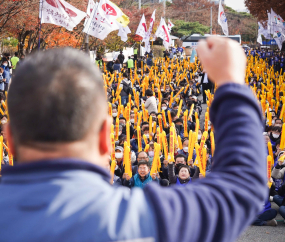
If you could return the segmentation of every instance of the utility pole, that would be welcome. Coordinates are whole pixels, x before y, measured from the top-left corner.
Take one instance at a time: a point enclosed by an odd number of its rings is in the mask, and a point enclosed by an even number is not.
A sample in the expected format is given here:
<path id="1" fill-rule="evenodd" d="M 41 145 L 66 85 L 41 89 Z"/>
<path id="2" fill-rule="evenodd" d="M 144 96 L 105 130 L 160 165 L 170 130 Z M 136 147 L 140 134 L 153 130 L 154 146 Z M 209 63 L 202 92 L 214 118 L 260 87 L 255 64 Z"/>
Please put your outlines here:
<path id="1" fill-rule="evenodd" d="M 85 39 L 85 51 L 88 55 L 89 53 L 89 36 L 86 32 Z"/>
<path id="2" fill-rule="evenodd" d="M 212 36 L 212 6 L 211 8 L 211 16 L 210 14 L 211 18 L 211 22 L 210 33 Z"/>

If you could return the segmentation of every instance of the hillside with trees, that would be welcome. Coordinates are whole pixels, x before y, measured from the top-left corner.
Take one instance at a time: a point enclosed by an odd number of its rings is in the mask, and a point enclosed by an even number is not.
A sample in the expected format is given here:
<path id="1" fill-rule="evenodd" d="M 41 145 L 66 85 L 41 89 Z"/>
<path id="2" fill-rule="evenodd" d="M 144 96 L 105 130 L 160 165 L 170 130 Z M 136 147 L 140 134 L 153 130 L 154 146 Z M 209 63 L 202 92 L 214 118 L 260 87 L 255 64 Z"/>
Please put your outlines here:
<path id="1" fill-rule="evenodd" d="M 39 0 L 11 1 L 0 0 L 0 34 L 1 46 L 7 46 L 13 50 L 17 49 L 22 53 L 27 54 L 37 49 L 40 42 L 40 49 L 45 49 L 60 46 L 70 46 L 76 48 L 83 48 L 84 39 L 83 26 L 84 20 L 71 32 L 61 27 L 50 24 L 42 24 L 39 36 L 39 21 L 38 17 L 39 7 Z M 213 34 L 222 34 L 221 27 L 217 24 L 218 8 L 219 6 L 207 0 L 173 0 L 173 3 L 167 2 L 165 12 L 166 19 L 170 19 L 175 25 L 171 34 L 179 37 L 196 33 L 203 34 L 210 33 L 210 10 L 212 6 L 213 26 L 212 30 Z M 155 32 L 163 15 L 163 3 L 152 3 L 142 1 L 142 9 L 138 10 L 138 2 L 133 0 L 113 0 L 131 20 L 129 26 L 132 32 L 129 36 L 127 43 L 122 42 L 117 35 L 118 31 L 112 32 L 107 38 L 102 41 L 90 36 L 90 49 L 102 52 L 106 49 L 113 50 L 117 50 L 127 46 L 131 46 L 142 38 L 135 35 L 136 29 L 144 12 L 148 26 L 153 9 L 156 9 L 156 19 L 153 32 Z M 242 34 L 242 40 L 247 42 L 256 43 L 257 20 L 251 15 L 247 13 L 239 13 L 230 8 L 224 7 L 228 21 L 230 35 L 238 34 Z M 88 0 L 66 0 L 71 4 L 81 10 L 86 11 Z"/>

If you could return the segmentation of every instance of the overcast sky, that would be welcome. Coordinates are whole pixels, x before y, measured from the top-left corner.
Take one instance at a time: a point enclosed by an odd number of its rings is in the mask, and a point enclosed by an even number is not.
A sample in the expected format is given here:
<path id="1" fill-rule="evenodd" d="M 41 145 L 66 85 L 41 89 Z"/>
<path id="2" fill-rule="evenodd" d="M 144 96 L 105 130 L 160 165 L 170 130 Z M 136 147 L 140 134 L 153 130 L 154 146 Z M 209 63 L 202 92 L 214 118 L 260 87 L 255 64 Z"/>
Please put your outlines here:
<path id="1" fill-rule="evenodd" d="M 236 10 L 239 10 L 246 9 L 246 7 L 244 3 L 244 0 L 225 0 L 225 4 L 230 7 Z"/>

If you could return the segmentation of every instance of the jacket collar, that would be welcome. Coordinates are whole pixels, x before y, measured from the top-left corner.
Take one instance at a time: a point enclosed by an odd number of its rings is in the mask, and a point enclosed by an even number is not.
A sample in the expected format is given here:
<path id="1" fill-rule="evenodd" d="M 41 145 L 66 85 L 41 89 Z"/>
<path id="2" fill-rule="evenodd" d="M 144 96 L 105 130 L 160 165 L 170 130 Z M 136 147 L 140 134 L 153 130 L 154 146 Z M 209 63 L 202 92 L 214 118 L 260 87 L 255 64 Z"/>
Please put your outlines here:
<path id="1" fill-rule="evenodd" d="M 23 175 L 28 173 L 51 172 L 57 172 L 71 170 L 82 170 L 94 172 L 102 176 L 103 179 L 109 182 L 111 178 L 110 174 L 108 170 L 104 168 L 86 161 L 81 160 L 72 158 L 59 158 L 61 159 L 43 160 L 30 163 L 20 164 L 16 164 L 13 166 L 4 166 L 1 172 L 3 178 L 10 175 Z"/>

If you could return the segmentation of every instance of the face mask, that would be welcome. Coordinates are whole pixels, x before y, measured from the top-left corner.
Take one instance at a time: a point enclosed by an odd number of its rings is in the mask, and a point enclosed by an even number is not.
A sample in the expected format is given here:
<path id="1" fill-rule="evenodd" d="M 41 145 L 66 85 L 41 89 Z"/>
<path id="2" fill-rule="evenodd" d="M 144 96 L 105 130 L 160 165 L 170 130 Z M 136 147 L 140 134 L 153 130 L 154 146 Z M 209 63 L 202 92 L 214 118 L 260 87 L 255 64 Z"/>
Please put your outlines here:
<path id="1" fill-rule="evenodd" d="M 186 154 L 188 151 L 188 147 L 183 147 L 183 150 Z"/>
<path id="2" fill-rule="evenodd" d="M 161 89 L 161 92 L 165 91 L 163 90 L 165 89 Z"/>
<path id="3" fill-rule="evenodd" d="M 131 123 L 134 123 L 134 119 L 130 119 Z"/>
<path id="4" fill-rule="evenodd" d="M 112 113 L 113 118 L 114 117 L 117 117 L 117 113 Z"/>
<path id="5" fill-rule="evenodd" d="M 7 122 L 7 120 L 1 120 L 1 124 L 6 124 Z"/>
<path id="6" fill-rule="evenodd" d="M 123 157 L 123 153 L 115 153 L 115 158 L 119 159 Z"/>
<path id="7" fill-rule="evenodd" d="M 5 63 L 2 65 L 6 67 L 6 66 L 9 64 Z"/>
<path id="8" fill-rule="evenodd" d="M 199 134 L 198 136 L 198 140 L 201 140 L 201 136 L 203 136 Z"/>
<path id="9" fill-rule="evenodd" d="M 166 110 L 168 108 L 166 107 L 162 107 L 162 110 Z"/>
<path id="10" fill-rule="evenodd" d="M 136 156 L 134 152 L 132 152 L 131 155 L 131 161 L 133 164 L 136 160 Z"/>
<path id="11" fill-rule="evenodd" d="M 122 133 L 122 131 L 119 131 L 119 137 Z"/>
<path id="12" fill-rule="evenodd" d="M 278 139 L 280 135 L 276 134 L 272 134 L 273 138 L 277 139 L 277 137 Z"/>
<path id="13" fill-rule="evenodd" d="M 148 153 L 149 157 L 154 157 L 154 151 L 149 151 Z"/>
<path id="14" fill-rule="evenodd" d="M 198 78 L 195 78 L 195 81 L 198 81 Z"/>
<path id="15" fill-rule="evenodd" d="M 148 138 L 149 138 L 149 134 L 144 135 Z"/>
<path id="16" fill-rule="evenodd" d="M 272 120 L 272 125 L 276 124 L 275 123 L 275 120 Z"/>

